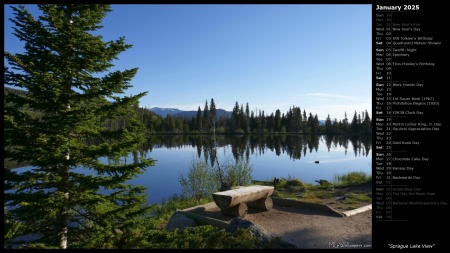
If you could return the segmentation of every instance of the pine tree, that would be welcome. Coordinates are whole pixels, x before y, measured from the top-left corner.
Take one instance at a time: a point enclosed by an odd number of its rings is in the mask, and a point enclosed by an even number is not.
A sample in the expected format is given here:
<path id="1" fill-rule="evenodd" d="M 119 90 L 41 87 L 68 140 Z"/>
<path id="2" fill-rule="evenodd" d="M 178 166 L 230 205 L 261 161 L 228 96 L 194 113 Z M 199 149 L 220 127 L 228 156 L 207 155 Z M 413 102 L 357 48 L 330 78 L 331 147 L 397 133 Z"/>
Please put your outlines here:
<path id="1" fill-rule="evenodd" d="M 246 124 L 246 129 L 244 130 L 248 133 L 251 132 L 250 127 L 250 110 L 248 102 L 246 104 L 245 112 L 246 122 L 245 126 Z"/>
<path id="2" fill-rule="evenodd" d="M 243 104 L 241 104 L 239 111 L 239 122 L 240 130 L 241 128 L 244 132 L 247 128 L 246 123 L 246 116 L 245 116 Z"/>
<path id="3" fill-rule="evenodd" d="M 279 132 L 281 129 L 281 111 L 278 109 L 277 108 L 274 118 L 274 131 Z"/>
<path id="4" fill-rule="evenodd" d="M 239 105 L 237 101 L 236 101 L 232 111 L 231 118 L 231 131 L 234 132 L 239 128 Z"/>
<path id="5" fill-rule="evenodd" d="M 356 110 L 355 109 L 354 115 L 350 124 L 351 132 L 354 133 L 358 133 L 358 119 Z"/>
<path id="6" fill-rule="evenodd" d="M 372 133 L 372 129 L 371 128 L 372 122 L 370 118 L 367 110 L 365 110 L 365 114 L 364 114 L 365 116 L 363 122 L 363 132 L 366 134 L 370 134 Z"/>
<path id="7" fill-rule="evenodd" d="M 331 119 L 329 113 L 326 119 L 325 126 L 325 131 L 327 134 L 332 133 L 333 129 L 332 131 L 332 124 Z"/>
<path id="8" fill-rule="evenodd" d="M 342 129 L 344 133 L 349 133 L 349 124 L 347 114 L 345 111 L 344 118 L 342 124 Z"/>
<path id="9" fill-rule="evenodd" d="M 313 129 L 312 133 L 316 134 L 319 129 L 319 121 L 318 116 L 316 113 L 313 118 Z"/>
<path id="10" fill-rule="evenodd" d="M 210 110 L 209 108 L 210 112 L 209 115 L 211 120 L 211 124 L 213 128 L 214 134 L 215 132 L 216 124 L 215 124 L 217 117 L 217 113 L 215 103 L 213 98 L 211 98 L 210 103 Z"/>
<path id="11" fill-rule="evenodd" d="M 196 120 L 196 129 L 199 131 L 203 130 L 202 129 L 202 114 L 200 106 L 198 108 Z"/>
<path id="12" fill-rule="evenodd" d="M 303 111 L 303 118 L 302 127 L 303 133 L 307 133 L 308 125 L 308 120 L 305 108 Z"/>
<path id="13" fill-rule="evenodd" d="M 140 147 L 145 140 L 145 128 L 136 115 L 139 100 L 146 92 L 133 96 L 119 95 L 132 86 L 130 82 L 137 72 L 137 68 L 121 71 L 108 72 L 119 53 L 131 48 L 123 36 L 114 41 L 104 42 L 100 36 L 90 33 L 100 28 L 101 21 L 111 9 L 111 5 L 97 4 L 38 4 L 42 15 L 36 20 L 23 5 L 12 7 L 16 18 L 10 19 L 14 24 L 14 35 L 25 43 L 25 53 L 4 53 L 10 67 L 4 67 L 4 84 L 27 91 L 25 95 L 5 94 L 4 123 L 4 152 L 5 158 L 30 164 L 33 169 L 27 170 L 5 169 L 4 196 L 5 215 L 8 219 L 25 225 L 15 233 L 15 237 L 23 235 L 37 235 L 29 242 L 40 247 L 57 248 L 106 247 L 117 242 L 132 230 L 141 228 L 150 219 L 145 187 L 132 185 L 127 182 L 145 171 L 148 166 L 154 165 L 154 160 L 138 157 L 127 163 L 125 158 Z M 105 127 L 110 119 L 121 119 L 122 125 L 113 129 Z"/>
<path id="14" fill-rule="evenodd" d="M 208 101 L 206 100 L 203 112 L 203 117 L 202 115 L 203 121 L 203 127 L 206 132 L 208 132 L 210 127 L 210 117 L 209 112 Z"/>

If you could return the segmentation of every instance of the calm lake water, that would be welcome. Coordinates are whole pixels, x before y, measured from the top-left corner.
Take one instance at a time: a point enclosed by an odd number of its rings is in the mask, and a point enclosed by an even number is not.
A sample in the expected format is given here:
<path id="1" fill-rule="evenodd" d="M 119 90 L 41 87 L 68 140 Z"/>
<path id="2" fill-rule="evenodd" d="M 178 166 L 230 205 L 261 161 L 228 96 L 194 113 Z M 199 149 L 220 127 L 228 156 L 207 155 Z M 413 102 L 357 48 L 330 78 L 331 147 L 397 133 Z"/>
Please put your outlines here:
<path id="1" fill-rule="evenodd" d="M 364 140 L 360 138 L 345 138 L 341 136 L 329 137 L 322 135 L 316 136 L 288 135 L 286 136 L 220 136 L 216 137 L 218 159 L 221 164 L 227 160 L 232 163 L 237 159 L 249 159 L 249 163 L 253 168 L 252 176 L 254 180 L 271 180 L 275 177 L 280 178 L 297 178 L 303 182 L 316 184 L 315 180 L 325 179 L 332 182 L 336 174 L 341 175 L 348 172 L 361 171 L 372 175 L 372 153 L 371 136 Z M 156 138 L 148 143 L 155 143 L 152 148 L 148 149 L 144 156 L 157 160 L 155 166 L 149 167 L 146 173 L 133 180 L 131 183 L 145 185 L 148 189 L 149 203 L 160 203 L 174 194 L 181 194 L 181 186 L 178 180 L 182 175 L 186 177 L 190 162 L 194 159 L 205 159 L 205 152 L 208 160 L 208 151 L 213 147 L 214 142 L 211 136 L 196 137 L 182 136 L 165 136 Z"/>
<path id="2" fill-rule="evenodd" d="M 197 136 L 175 135 L 165 135 L 163 136 L 150 136 L 139 152 L 143 156 L 157 160 L 154 166 L 148 167 L 147 172 L 134 179 L 130 183 L 142 185 L 148 188 L 148 195 L 149 203 L 162 203 L 173 195 L 181 195 L 182 189 L 179 180 L 182 174 L 186 178 L 190 163 L 194 159 L 204 159 L 210 163 L 210 153 L 216 143 L 219 162 L 223 164 L 227 161 L 232 164 L 237 159 L 248 159 L 249 163 L 253 169 L 252 174 L 253 180 L 271 180 L 275 177 L 280 178 L 297 178 L 303 182 L 316 184 L 315 180 L 324 179 L 333 182 L 334 176 L 356 171 L 361 171 L 371 175 L 372 171 L 372 149 L 371 136 L 363 138 L 355 137 L 316 135 L 318 136 L 304 135 L 255 135 L 239 136 L 219 135 L 214 139 L 211 135 Z M 133 161 L 132 154 L 126 161 Z M 28 166 L 23 169 L 31 168 Z"/>

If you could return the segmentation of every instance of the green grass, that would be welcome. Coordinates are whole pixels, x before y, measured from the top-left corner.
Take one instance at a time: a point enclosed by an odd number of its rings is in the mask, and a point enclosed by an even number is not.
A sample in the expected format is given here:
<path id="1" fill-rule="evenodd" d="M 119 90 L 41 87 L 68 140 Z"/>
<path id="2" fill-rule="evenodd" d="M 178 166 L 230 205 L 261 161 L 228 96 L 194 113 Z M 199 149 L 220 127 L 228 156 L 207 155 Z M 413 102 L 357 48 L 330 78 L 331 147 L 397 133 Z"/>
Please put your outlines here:
<path id="1" fill-rule="evenodd" d="M 198 200 L 191 198 L 184 198 L 177 195 L 172 195 L 168 200 L 163 200 L 163 204 L 155 204 L 153 207 L 152 212 L 156 221 L 156 227 L 160 227 L 166 224 L 170 218 L 176 210 L 182 210 L 191 207 L 208 203 L 213 201 L 212 196 L 209 198 L 202 198 Z"/>
<path id="2" fill-rule="evenodd" d="M 343 196 L 345 193 L 338 189 L 343 186 L 352 186 L 371 182 L 372 177 L 363 172 L 349 172 L 349 173 L 337 175 L 334 176 L 334 181 L 320 184 L 305 183 L 294 176 L 288 176 L 288 178 L 280 178 L 279 183 L 275 187 L 275 191 L 272 196 L 276 197 L 297 199 L 308 202 L 319 203 L 326 199 L 329 199 L 338 196 Z M 351 205 L 360 203 L 371 202 L 371 198 L 365 194 L 350 194 L 342 203 Z M 253 184 L 266 185 L 273 186 L 273 180 L 267 180 L 265 181 L 253 181 Z"/>
<path id="3" fill-rule="evenodd" d="M 345 196 L 347 196 L 347 197 L 343 202 L 343 203 L 348 204 L 357 204 L 363 202 L 371 202 L 372 199 L 368 196 L 364 194 L 350 194 Z"/>
<path id="4" fill-rule="evenodd" d="M 372 181 L 372 176 L 368 175 L 364 172 L 360 171 L 361 172 L 351 172 L 344 174 L 338 174 L 334 175 L 334 180 L 333 185 L 337 186 L 340 185 L 344 186 L 347 185 L 353 185 L 358 184 L 367 183 Z"/>

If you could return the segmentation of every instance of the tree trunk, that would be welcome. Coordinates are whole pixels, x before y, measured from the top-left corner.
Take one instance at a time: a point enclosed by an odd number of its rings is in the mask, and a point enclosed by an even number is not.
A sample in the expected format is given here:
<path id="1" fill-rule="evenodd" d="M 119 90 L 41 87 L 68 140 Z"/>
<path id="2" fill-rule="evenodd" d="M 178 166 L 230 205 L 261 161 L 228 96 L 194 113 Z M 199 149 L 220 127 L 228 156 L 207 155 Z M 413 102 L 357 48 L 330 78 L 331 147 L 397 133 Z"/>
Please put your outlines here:
<path id="1" fill-rule="evenodd" d="M 62 249 L 67 249 L 68 239 L 69 208 L 69 194 L 68 190 L 69 186 L 69 172 L 70 168 L 68 165 L 59 166 L 59 171 L 58 172 L 61 177 L 61 181 L 59 185 L 58 191 L 63 193 L 64 197 L 63 202 L 57 214 L 57 220 L 58 224 L 56 225 L 57 231 L 57 237 L 59 241 L 59 247 Z M 69 76 L 65 84 L 65 91 L 66 93 L 64 99 L 67 99 L 67 111 L 71 111 L 70 99 L 70 95 L 72 83 L 72 78 L 73 77 Z M 68 24 L 72 24 L 72 9 L 70 5 L 66 8 L 66 21 Z M 71 54 L 73 50 L 71 45 L 68 45 L 69 49 L 66 56 L 67 58 L 68 56 L 67 63 L 68 65 L 71 61 Z M 68 148 L 66 155 L 66 160 L 70 160 L 70 151 Z"/>
<path id="2" fill-rule="evenodd" d="M 64 193 L 64 197 L 63 202 L 57 213 L 56 222 L 57 222 L 56 226 L 56 230 L 57 236 L 59 242 L 59 246 L 62 250 L 67 248 L 68 234 L 69 210 L 68 204 L 69 196 L 68 190 L 69 176 L 69 166 L 59 166 L 59 175 L 61 176 L 61 180 L 58 191 Z"/>

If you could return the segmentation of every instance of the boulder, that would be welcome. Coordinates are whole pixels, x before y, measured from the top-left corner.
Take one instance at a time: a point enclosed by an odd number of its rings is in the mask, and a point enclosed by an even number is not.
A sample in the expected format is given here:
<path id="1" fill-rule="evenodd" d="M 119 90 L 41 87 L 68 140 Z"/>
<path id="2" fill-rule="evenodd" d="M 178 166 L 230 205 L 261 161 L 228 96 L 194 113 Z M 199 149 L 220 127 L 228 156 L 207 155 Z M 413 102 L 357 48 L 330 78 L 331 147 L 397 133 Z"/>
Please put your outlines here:
<path id="1" fill-rule="evenodd" d="M 269 247 L 273 249 L 297 249 L 298 247 L 292 243 L 288 242 L 283 239 L 272 234 L 266 230 L 261 226 L 251 221 L 243 219 L 242 217 L 235 217 L 225 229 L 226 232 L 232 233 L 236 233 L 239 228 L 248 229 L 251 235 L 261 242 L 261 248 Z"/>
<path id="2" fill-rule="evenodd" d="M 197 225 L 195 221 L 196 220 L 191 219 L 186 216 L 185 215 L 176 213 L 177 214 L 172 215 L 169 220 L 168 223 L 165 228 L 167 232 L 168 231 L 171 232 L 178 228 L 180 231 L 185 229 L 187 227 L 194 227 Z"/>

